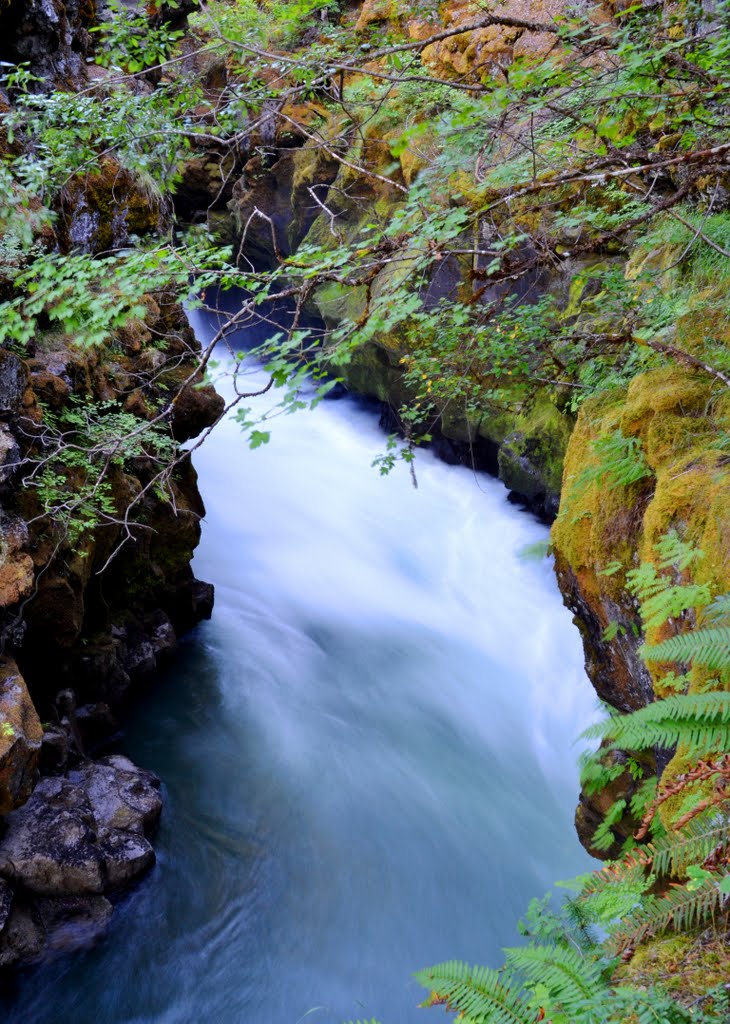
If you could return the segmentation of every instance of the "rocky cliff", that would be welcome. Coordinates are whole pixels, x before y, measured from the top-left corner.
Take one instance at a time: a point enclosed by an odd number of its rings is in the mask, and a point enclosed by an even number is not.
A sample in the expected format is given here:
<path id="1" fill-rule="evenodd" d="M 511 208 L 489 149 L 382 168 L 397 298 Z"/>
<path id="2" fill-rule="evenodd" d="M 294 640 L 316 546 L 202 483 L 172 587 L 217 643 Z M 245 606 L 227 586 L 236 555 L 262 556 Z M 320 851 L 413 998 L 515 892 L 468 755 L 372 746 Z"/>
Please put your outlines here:
<path id="1" fill-rule="evenodd" d="M 328 252 L 336 268 L 372 259 L 360 276 L 331 272 L 301 290 L 302 313 L 335 332 L 344 325 L 373 325 L 367 337 L 337 354 L 328 366 L 353 390 L 382 401 L 384 425 L 408 436 L 428 434 L 442 456 L 496 472 L 517 499 L 551 521 L 559 584 L 584 639 L 588 672 L 599 696 L 621 712 L 641 707 L 656 696 L 657 682 L 638 655 L 639 611 L 626 589 L 626 570 L 653 558 L 656 541 L 672 528 L 705 552 L 697 578 L 719 592 L 729 589 L 727 443 L 727 389 L 701 368 L 701 336 L 727 348 L 722 286 L 704 271 L 688 290 L 703 301 L 673 315 L 675 359 L 633 341 L 631 317 L 607 328 L 607 310 L 644 269 L 664 274 L 664 295 L 689 287 L 674 271 L 693 235 L 641 238 L 646 211 L 594 175 L 536 200 L 531 190 L 552 185 L 552 168 L 537 174 L 537 157 L 553 157 L 554 127 L 545 111 L 500 115 L 488 127 L 494 167 L 484 171 L 484 138 L 458 162 L 433 127 L 448 104 L 438 83 L 449 80 L 468 100 L 490 94 L 520 60 L 538 66 L 557 45 L 551 19 L 569 10 L 562 2 L 501 4 L 501 22 L 464 30 L 475 16 L 471 4 L 449 3 L 425 16 L 396 3 L 367 0 L 344 6 L 337 17 L 361 63 L 384 41 L 407 47 L 437 33 L 441 38 L 419 49 L 417 89 L 363 86 L 350 66 L 301 87 L 287 57 L 324 41 L 327 18 L 274 41 L 252 74 L 226 52 L 203 56 L 209 36 L 186 41 L 184 71 L 199 76 L 200 148 L 186 155 L 172 189 L 154 190 L 112 154 L 66 183 L 54 209 L 55 222 L 38 243 L 59 251 L 97 253 L 128 246 L 139 236 L 170 232 L 176 214 L 233 243 L 243 265 L 294 275 L 300 254 Z M 212 593 L 188 568 L 203 509 L 190 462 L 182 457 L 168 480 L 166 501 L 150 484 L 158 470 L 151 454 L 137 453 L 110 471 L 108 521 L 72 538 L 44 516 L 30 478 L 52 433 L 70 428 L 80 404 L 149 421 L 176 395 L 166 427 L 175 446 L 217 419 L 221 402 L 191 374 L 198 351 L 174 296 L 162 290 L 146 296 L 146 312 L 90 352 L 46 325 L 26 350 L 3 352 L 0 364 L 0 495 L 3 509 L 0 602 L 5 658 L 0 684 L 0 813 L 7 814 L 0 859 L 0 964 L 39 955 L 65 913 L 79 918 L 79 934 L 91 934 L 109 915 L 109 901 L 152 860 L 147 837 L 159 810 L 155 781 L 114 756 L 91 768 L 86 757 L 113 728 L 115 713 L 174 647 L 177 635 L 211 611 Z M 93 22 L 108 15 L 103 3 L 0 3 L 4 60 L 28 60 L 44 83 L 72 89 L 85 80 Z M 508 300 L 532 326 L 520 384 L 506 380 L 519 325 L 513 317 L 500 346 L 486 344 L 465 361 L 448 363 L 443 331 L 429 338 L 420 321 L 389 320 L 378 304 L 422 258 L 432 259 L 418 275 L 413 310 L 432 312 L 453 297 L 481 314 L 482 340 L 493 341 Z M 705 176 L 682 166 L 642 179 L 660 213 L 680 195 L 704 204 L 702 224 L 727 206 L 727 189 L 718 182 L 708 209 Z M 660 120 L 635 133 L 627 114 L 625 157 L 641 167 L 680 145 Z M 626 486 L 601 471 L 598 442 L 617 435 L 646 461 L 646 471 Z M 582 799 L 577 822 L 586 845 L 616 798 L 631 798 L 638 781 L 627 769 L 598 800 Z M 421 189 L 434 220 L 457 216 L 449 250 L 402 218 L 409 193 Z M 251 110 L 235 109 L 239 121 L 219 132 L 216 118 L 235 89 L 252 89 Z M 506 199 L 511 174 L 523 167 L 526 150 L 533 161 L 525 194 Z M 384 57 L 367 66 L 377 84 L 399 67 Z M 454 350 L 471 352 L 471 326 L 451 331 Z M 134 527 L 128 534 L 123 510 L 141 493 Z M 648 307 L 654 296 L 637 284 L 631 303 Z M 152 25 L 165 16 L 165 4 L 143 5 Z M 612 23 L 613 4 L 595 11 L 596 25 Z M 156 73 L 138 76 L 134 88 L 154 90 Z M 658 767 L 650 752 L 640 766 L 647 777 Z M 616 842 L 636 824 L 629 819 L 616 827 Z M 581 156 L 582 138 L 569 146 L 570 161 Z M 33 834 L 43 836 L 38 859 L 32 856 Z M 177 4 L 176 20 L 195 5 Z M 663 770 L 681 771 L 677 757 Z"/>
<path id="2" fill-rule="evenodd" d="M 372 273 L 343 275 L 308 292 L 309 301 L 332 331 L 353 324 L 370 326 L 332 367 L 350 388 L 384 403 L 383 425 L 408 437 L 430 433 L 440 454 L 497 473 L 516 498 L 551 521 L 558 583 L 584 640 L 587 671 L 600 698 L 619 711 L 633 711 L 668 693 L 662 665 L 650 670 L 639 655 L 640 640 L 662 640 L 661 630 L 644 637 L 637 603 L 627 588 L 627 571 L 657 560 L 656 544 L 671 532 L 703 553 L 691 580 L 718 595 L 728 590 L 727 362 L 726 271 L 719 261 L 727 231 L 727 172 L 725 158 L 689 172 L 681 154 L 649 184 L 636 175 L 625 193 L 591 169 L 608 167 L 603 139 L 582 184 L 551 188 L 550 152 L 565 175 L 586 141 L 588 126 L 564 104 L 559 111 L 575 128 L 567 160 L 548 135 L 537 145 L 531 135 L 551 114 L 499 109 L 461 163 L 459 151 L 470 115 L 437 82 L 482 95 L 509 85 L 514 68 L 536 67 L 556 46 L 550 22 L 567 11 L 560 3 L 503 4 L 494 9 L 495 23 L 460 32 L 477 18 L 473 7 L 452 2 L 427 15 L 398 4 L 369 0 L 342 10 L 340 23 L 367 57 L 350 57 L 340 78 L 305 103 L 285 105 L 235 187 L 231 203 L 243 248 L 272 267 L 309 247 L 372 260 Z M 531 337 L 533 388 L 494 386 L 495 343 L 482 355 L 467 325 L 448 348 L 446 319 L 430 340 L 421 313 L 452 297 L 494 315 L 512 301 L 528 321 L 546 300 L 557 313 Z M 596 798 L 584 793 L 578 811 L 578 830 L 587 847 L 610 806 L 633 797 L 643 781 L 660 772 L 668 782 L 683 770 L 683 756 L 647 751 Z M 626 159 L 640 166 L 680 152 L 682 136 L 668 132 L 662 118 L 638 126 L 627 111 L 616 125 Z M 415 190 L 433 217 L 461 212 L 469 228 L 449 247 L 413 228 L 419 214 L 407 203 Z M 416 43 L 434 35 L 445 36 L 418 50 L 415 86 L 392 85 L 396 64 L 388 46 L 414 52 Z M 418 319 L 390 318 L 383 297 L 409 301 L 394 285 L 411 273 L 420 303 Z M 605 444 L 613 440 L 646 468 L 629 484 L 613 476 Z M 494 284 L 484 262 L 512 232 L 514 247 L 501 263 Z M 639 823 L 628 813 L 615 829 L 614 855 Z M 557 338 L 547 370 L 533 367 L 550 331 Z M 615 9 L 609 5 L 591 9 L 596 27 L 613 24 Z M 462 113 L 448 150 L 445 109 Z M 713 681 L 689 672 L 688 692 L 698 692 Z M 616 204 L 643 198 L 620 225 Z M 485 382 L 477 402 L 462 381 L 469 376 Z M 505 328 L 495 316 L 491 330 L 519 334 L 517 317 Z M 625 753 L 613 752 L 614 770 L 628 763 Z M 671 38 L 682 39 L 686 29 L 679 16 Z M 592 364 L 590 352 L 604 341 L 608 347 Z M 643 331 L 632 334 L 640 319 L 637 309 L 647 313 Z M 327 34 L 310 26 L 307 43 Z M 436 256 L 428 266 L 422 254 L 429 245 Z M 566 369 L 586 358 L 586 372 Z M 458 362 L 457 347 L 475 354 Z M 380 228 L 379 249 L 367 239 Z M 524 187 L 510 194 L 515 179 Z"/>
<path id="3" fill-rule="evenodd" d="M 156 668 L 173 657 L 178 637 L 212 612 L 213 587 L 196 579 L 190 568 L 204 510 L 193 468 L 181 445 L 217 420 L 223 403 L 196 371 L 199 348 L 175 293 L 163 289 L 145 296 L 142 313 L 92 348 L 79 346 L 73 336 L 43 321 L 27 346 L 0 351 L 0 969 L 90 941 L 104 929 L 116 898 L 155 861 L 150 839 L 161 810 L 158 780 L 117 755 L 93 761 L 119 730 L 119 719 L 136 688 L 148 685 Z M 45 226 L 36 243 L 47 251 L 99 253 L 128 244 L 131 237 L 169 228 L 170 206 L 109 156 L 90 173 L 67 183 L 52 227 Z M 85 83 L 91 27 L 98 12 L 94 3 L 9 3 L 0 8 L 4 61 L 28 61 L 44 87 L 70 88 Z M 114 429 L 142 427 L 168 407 L 159 432 L 161 448 L 139 446 L 123 456 L 113 454 Z M 77 528 L 64 516 L 63 501 L 81 511 L 97 473 L 104 513 Z M 87 446 L 94 436 L 98 441 L 85 465 L 72 457 L 76 445 Z M 47 513 L 47 485 L 59 489 L 55 519 Z M 161 480 L 159 451 L 165 451 L 170 468 Z M 3 296 L 11 294 L 12 275 L 0 280 Z M 113 448 L 103 451 L 103 436 Z"/>

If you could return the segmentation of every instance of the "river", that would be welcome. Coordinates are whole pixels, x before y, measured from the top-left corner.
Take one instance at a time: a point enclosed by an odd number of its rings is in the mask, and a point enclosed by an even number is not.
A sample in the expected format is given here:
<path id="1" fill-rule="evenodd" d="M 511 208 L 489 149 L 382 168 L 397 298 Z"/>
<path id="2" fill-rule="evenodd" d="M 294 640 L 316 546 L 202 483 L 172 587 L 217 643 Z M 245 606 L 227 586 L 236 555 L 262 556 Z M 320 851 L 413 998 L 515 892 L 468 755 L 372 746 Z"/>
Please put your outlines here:
<path id="1" fill-rule="evenodd" d="M 499 482 L 418 454 L 416 491 L 403 467 L 383 479 L 369 465 L 385 446 L 372 407 L 346 399 L 321 403 L 314 411 L 276 419 L 271 444 L 250 452 L 234 423 L 224 423 L 195 457 L 208 512 L 194 571 L 216 585 L 215 615 L 183 642 L 179 658 L 133 713 L 126 732 L 125 753 L 163 778 L 166 802 L 157 844 L 158 864 L 149 877 L 117 908 L 109 934 L 97 947 L 21 976 L 4 1024 L 336 1024 L 360 1017 L 395 1024 L 444 1019 L 442 1010 L 417 1010 L 422 995 L 411 971 L 450 957 L 497 965 L 501 946 L 516 942 L 515 924 L 530 898 L 590 866 L 571 825 L 578 787 L 574 738 L 593 716 L 594 695 L 583 673 L 579 636 L 562 604 L 549 564 L 520 558 L 522 548 L 547 538 L 546 528 L 512 505 Z"/>

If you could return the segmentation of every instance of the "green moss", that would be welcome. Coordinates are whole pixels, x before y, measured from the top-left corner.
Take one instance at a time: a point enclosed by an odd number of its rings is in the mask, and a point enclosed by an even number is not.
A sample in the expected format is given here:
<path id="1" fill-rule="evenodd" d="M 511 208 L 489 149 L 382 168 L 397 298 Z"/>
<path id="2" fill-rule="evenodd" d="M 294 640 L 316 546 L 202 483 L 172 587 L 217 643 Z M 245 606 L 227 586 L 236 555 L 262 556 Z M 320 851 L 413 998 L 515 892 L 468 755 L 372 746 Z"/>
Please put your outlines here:
<path id="1" fill-rule="evenodd" d="M 654 984 L 660 984 L 680 1002 L 686 1005 L 692 1005 L 710 989 L 726 983 L 730 973 L 730 949 L 723 936 L 716 936 L 711 933 L 700 936 L 683 933 L 656 938 L 640 945 L 628 964 L 622 965 L 617 972 L 616 981 L 644 987 Z"/>
<path id="2" fill-rule="evenodd" d="M 560 411 L 545 392 L 541 392 L 530 412 L 517 416 L 515 431 L 519 439 L 510 443 L 510 450 L 521 454 L 523 458 L 527 458 L 538 471 L 544 487 L 550 492 L 556 495 L 560 493 L 562 478 L 564 457 L 572 431 L 572 424 L 567 414 Z M 502 454 L 500 450 L 500 465 L 502 461 Z"/>
<path id="3" fill-rule="evenodd" d="M 692 583 L 708 583 L 716 594 L 730 592 L 730 467 L 720 439 L 730 435 L 730 400 L 724 394 L 717 398 L 711 378 L 682 367 L 670 366 L 637 375 L 625 392 L 619 391 L 589 401 L 582 409 L 566 455 L 562 510 L 553 528 L 552 541 L 559 559 L 569 566 L 578 581 L 581 597 L 597 620 L 605 627 L 616 604 L 626 606 L 625 570 L 655 559 L 656 541 L 673 529 L 705 554 L 692 570 Z M 583 467 L 596 463 L 592 443 L 619 427 L 625 436 L 638 438 L 653 477 L 628 487 L 607 486 L 598 480 L 583 488 L 576 485 Z M 690 766 L 681 748 L 666 767 L 663 779 L 668 784 Z M 689 692 L 701 691 L 714 684 L 708 671 L 698 666 L 690 671 Z M 668 828 L 683 811 L 682 798 L 662 804 L 661 817 Z M 657 697 L 672 691 L 663 685 L 664 666 L 649 665 Z M 665 638 L 666 626 L 647 631 L 649 643 Z M 606 576 L 601 573 L 612 563 L 621 562 L 625 571 Z"/>

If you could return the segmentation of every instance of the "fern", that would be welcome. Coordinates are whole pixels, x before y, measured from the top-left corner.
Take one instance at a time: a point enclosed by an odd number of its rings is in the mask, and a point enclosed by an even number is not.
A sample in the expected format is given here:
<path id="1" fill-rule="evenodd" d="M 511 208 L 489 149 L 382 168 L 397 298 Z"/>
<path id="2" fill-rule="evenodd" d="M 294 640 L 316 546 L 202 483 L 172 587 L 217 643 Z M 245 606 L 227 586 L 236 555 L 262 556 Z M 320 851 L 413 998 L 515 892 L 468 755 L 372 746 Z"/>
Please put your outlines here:
<path id="1" fill-rule="evenodd" d="M 714 878 L 700 882 L 693 890 L 683 886 L 672 887 L 659 897 L 647 897 L 612 931 L 608 941 L 608 948 L 618 954 L 650 937 L 671 929 L 676 931 L 689 930 L 703 923 L 726 905 L 727 899 Z"/>
<path id="2" fill-rule="evenodd" d="M 681 583 L 672 582 L 670 577 L 660 574 L 652 563 L 643 563 L 639 568 L 626 572 L 628 589 L 637 596 L 640 602 L 640 611 L 644 625 L 648 628 L 660 626 L 670 618 L 676 618 L 688 610 L 706 606 L 711 600 L 710 588 L 707 584 Z"/>
<path id="3" fill-rule="evenodd" d="M 730 594 L 724 594 L 715 598 L 710 606 L 704 611 L 704 621 L 716 624 L 727 624 L 730 620 Z"/>
<path id="4" fill-rule="evenodd" d="M 552 1001 L 567 1011 L 576 1012 L 604 988 L 601 966 L 594 960 L 590 961 L 574 950 L 555 945 L 509 948 L 505 950 L 507 967 L 518 971 L 533 983 L 538 983 L 547 989 Z"/>
<path id="5" fill-rule="evenodd" d="M 647 629 L 661 625 L 671 618 L 676 618 L 686 611 L 707 606 L 712 600 L 709 585 L 682 581 L 682 574 L 703 557 L 703 552 L 690 543 L 680 539 L 676 531 L 670 531 L 658 540 L 655 547 L 658 559 L 658 567 L 652 562 L 644 562 L 638 568 L 627 571 L 626 576 L 628 588 L 639 600 L 642 620 Z"/>
<path id="6" fill-rule="evenodd" d="M 646 855 L 651 858 L 653 870 L 657 875 L 681 877 L 685 875 L 688 867 L 693 864 L 701 864 L 716 851 L 726 849 L 730 844 L 730 823 L 717 813 L 695 819 L 679 831 L 655 839 L 646 848 Z"/>
<path id="7" fill-rule="evenodd" d="M 514 984 L 508 975 L 483 967 L 470 967 L 461 961 L 449 961 L 418 972 L 415 978 L 432 993 L 423 1005 L 435 1005 L 445 1002 L 451 1011 L 462 1015 L 462 1020 L 471 1024 L 535 1024 L 539 1016 L 525 998 L 519 986 Z"/>
<path id="8" fill-rule="evenodd" d="M 594 833 L 591 840 L 591 845 L 596 849 L 604 852 L 610 850 L 612 846 L 616 843 L 616 837 L 612 830 L 613 826 L 620 822 L 627 805 L 627 801 L 622 798 L 613 803 L 604 816 L 603 820 Z"/>
<path id="9" fill-rule="evenodd" d="M 581 898 L 589 899 L 606 894 L 617 895 L 624 889 L 633 895 L 633 904 L 656 879 L 669 877 L 680 878 L 685 876 L 690 865 L 700 864 L 730 848 L 730 822 L 716 811 L 693 820 L 678 831 L 656 837 L 651 842 L 633 850 L 618 861 L 608 863 L 605 867 L 586 876 Z M 610 914 L 602 920 L 610 920 Z M 653 874 L 647 876 L 649 868 Z"/>
<path id="10" fill-rule="evenodd" d="M 583 733 L 584 737 L 611 741 L 620 748 L 634 750 L 647 749 L 653 746 L 670 749 L 681 743 L 690 753 L 701 754 L 730 748 L 730 694 L 721 691 L 701 694 L 673 695 L 626 715 L 616 715 L 605 721 L 592 726 Z"/>
<path id="11" fill-rule="evenodd" d="M 674 1000 L 671 996 L 655 986 L 647 990 L 625 985 L 605 991 L 601 1000 L 595 1000 L 588 1013 L 581 1019 L 581 1024 L 608 1024 L 612 1022 L 624 1024 L 629 1021 L 633 1024 L 704 1024 L 709 1021 L 717 1022 L 716 1016 L 708 1017 L 695 1007 L 689 1009 Z"/>
<path id="12" fill-rule="evenodd" d="M 612 487 L 626 487 L 646 477 L 652 476 L 652 472 L 646 460 L 640 439 L 633 437 L 627 437 L 618 429 L 609 435 L 592 442 L 593 451 L 598 459 L 597 464 L 582 471 L 576 479 L 576 487 L 581 490 L 592 483 Z"/>
<path id="13" fill-rule="evenodd" d="M 730 626 L 718 626 L 697 629 L 671 637 L 655 645 L 643 645 L 640 651 L 645 660 L 653 662 L 678 662 L 699 664 L 712 670 L 730 669 Z"/>
<path id="14" fill-rule="evenodd" d="M 691 542 L 682 540 L 676 530 L 671 530 L 658 539 L 655 546 L 659 559 L 660 568 L 665 569 L 673 568 L 679 572 L 683 572 L 696 562 L 704 558 L 704 553 Z"/>

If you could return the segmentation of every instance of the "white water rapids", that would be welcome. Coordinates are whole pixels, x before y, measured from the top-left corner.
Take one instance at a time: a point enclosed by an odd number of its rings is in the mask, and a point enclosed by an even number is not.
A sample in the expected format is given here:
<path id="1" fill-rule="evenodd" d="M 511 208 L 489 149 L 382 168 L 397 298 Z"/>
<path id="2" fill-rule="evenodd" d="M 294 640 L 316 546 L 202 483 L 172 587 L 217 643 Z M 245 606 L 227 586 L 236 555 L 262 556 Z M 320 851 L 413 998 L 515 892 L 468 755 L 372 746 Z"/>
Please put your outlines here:
<path id="1" fill-rule="evenodd" d="M 214 618 L 197 629 L 166 676 L 133 715 L 124 750 L 163 777 L 167 798 L 154 873 L 117 909 L 109 935 L 92 951 L 49 965 L 22 979 L 3 1019 L 8 1024 L 334 1024 L 359 1017 L 395 1024 L 444 1019 L 442 1010 L 417 1010 L 422 993 L 410 972 L 449 957 L 499 965 L 499 947 L 517 942 L 515 923 L 531 897 L 591 865 L 574 835 L 572 820 L 578 789 L 574 739 L 591 718 L 595 696 L 583 673 L 579 636 L 563 606 L 549 564 L 519 558 L 521 548 L 546 538 L 547 529 L 510 504 L 501 483 L 418 453 L 416 491 L 402 466 L 384 479 L 369 464 L 385 446 L 372 409 L 348 399 L 321 403 L 313 412 L 277 418 L 269 446 L 250 452 L 233 422 L 223 423 L 194 458 L 208 512 L 194 571 L 217 586 Z"/>

